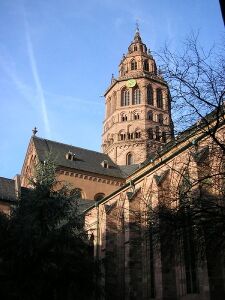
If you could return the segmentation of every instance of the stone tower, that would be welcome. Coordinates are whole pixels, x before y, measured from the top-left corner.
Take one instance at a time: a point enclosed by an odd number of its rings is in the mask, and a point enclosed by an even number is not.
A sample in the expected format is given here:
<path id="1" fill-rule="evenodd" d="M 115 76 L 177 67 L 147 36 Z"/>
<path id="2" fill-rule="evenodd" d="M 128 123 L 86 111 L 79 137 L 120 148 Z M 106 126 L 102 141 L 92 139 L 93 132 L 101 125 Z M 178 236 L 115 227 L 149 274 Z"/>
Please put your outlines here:
<path id="1" fill-rule="evenodd" d="M 127 165 L 140 163 L 144 161 L 148 155 L 154 152 L 161 146 L 169 141 L 173 133 L 170 106 L 170 94 L 167 84 L 159 73 L 154 59 L 150 51 L 142 41 L 139 30 L 136 30 L 135 36 L 128 49 L 127 55 L 123 55 L 122 59 L 119 65 L 119 75 L 117 79 L 112 76 L 111 84 L 108 88 L 105 94 L 105 105 L 106 109 L 105 118 L 103 125 L 102 144 L 103 152 L 109 155 L 114 162 L 119 165 Z"/>

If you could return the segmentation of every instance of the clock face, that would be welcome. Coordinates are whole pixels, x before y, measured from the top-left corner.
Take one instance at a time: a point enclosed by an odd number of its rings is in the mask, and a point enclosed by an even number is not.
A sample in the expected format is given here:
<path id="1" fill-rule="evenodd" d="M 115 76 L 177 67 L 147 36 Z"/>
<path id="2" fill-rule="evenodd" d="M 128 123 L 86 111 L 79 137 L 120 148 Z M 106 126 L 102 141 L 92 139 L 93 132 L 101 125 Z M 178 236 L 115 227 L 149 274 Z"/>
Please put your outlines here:
<path id="1" fill-rule="evenodd" d="M 129 79 L 126 84 L 127 87 L 134 87 L 136 84 L 136 80 L 134 79 Z"/>

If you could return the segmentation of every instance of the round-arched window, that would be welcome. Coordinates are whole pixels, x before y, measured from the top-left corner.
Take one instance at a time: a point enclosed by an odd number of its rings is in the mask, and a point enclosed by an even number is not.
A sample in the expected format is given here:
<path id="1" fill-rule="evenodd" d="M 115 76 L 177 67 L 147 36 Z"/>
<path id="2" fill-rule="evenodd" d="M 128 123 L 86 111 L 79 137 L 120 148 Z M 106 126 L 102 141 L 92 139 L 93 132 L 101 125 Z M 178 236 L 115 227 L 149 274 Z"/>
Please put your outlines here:
<path id="1" fill-rule="evenodd" d="M 145 60 L 144 63 L 143 67 L 145 71 L 149 71 L 149 65 L 148 60 Z"/>
<path id="2" fill-rule="evenodd" d="M 126 164 L 128 165 L 132 165 L 133 163 L 133 157 L 132 153 L 128 153 L 126 157 Z"/>
<path id="3" fill-rule="evenodd" d="M 137 68 L 137 62 L 133 59 L 131 62 L 131 70 L 136 70 Z"/>
<path id="4" fill-rule="evenodd" d="M 75 194 L 76 198 L 81 199 L 83 199 L 84 198 L 82 190 L 79 188 L 75 188 Z"/>
<path id="5" fill-rule="evenodd" d="M 162 90 L 161 89 L 157 89 L 157 107 L 159 108 L 163 108 L 163 103 Z"/>
<path id="6" fill-rule="evenodd" d="M 153 90 L 151 85 L 148 85 L 147 88 L 147 104 L 152 105 L 153 105 Z"/>
<path id="7" fill-rule="evenodd" d="M 97 193 L 94 197 L 95 202 L 96 201 L 99 201 L 105 197 L 105 194 L 103 193 Z"/>
<path id="8" fill-rule="evenodd" d="M 129 90 L 125 89 L 123 91 L 122 89 L 121 100 L 121 106 L 125 106 L 129 105 Z"/>
<path id="9" fill-rule="evenodd" d="M 150 121 L 153 121 L 153 112 L 152 111 L 148 111 L 147 115 L 147 119 Z"/>
<path id="10" fill-rule="evenodd" d="M 141 89 L 137 88 L 133 91 L 133 103 L 134 105 L 142 103 L 141 102 L 141 95 L 140 90 Z"/>

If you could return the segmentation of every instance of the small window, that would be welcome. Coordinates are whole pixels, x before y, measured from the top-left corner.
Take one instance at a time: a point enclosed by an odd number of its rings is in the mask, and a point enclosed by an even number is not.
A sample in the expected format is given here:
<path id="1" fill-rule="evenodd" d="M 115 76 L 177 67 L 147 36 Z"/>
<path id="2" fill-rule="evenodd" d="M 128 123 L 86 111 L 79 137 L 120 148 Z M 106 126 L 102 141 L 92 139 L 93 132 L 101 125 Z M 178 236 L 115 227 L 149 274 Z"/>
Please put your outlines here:
<path id="1" fill-rule="evenodd" d="M 131 62 L 131 70 L 136 70 L 137 68 L 137 62 L 133 59 Z"/>
<path id="2" fill-rule="evenodd" d="M 141 97 L 140 88 L 139 90 L 138 88 L 134 90 L 133 95 L 133 103 L 134 105 L 142 103 L 141 102 Z"/>
<path id="3" fill-rule="evenodd" d="M 75 196 L 79 199 L 83 199 L 84 198 L 83 195 L 82 190 L 79 188 L 75 188 Z"/>
<path id="4" fill-rule="evenodd" d="M 70 151 L 69 150 L 67 154 L 66 152 L 66 159 L 68 160 L 75 161 L 76 159 L 76 155 Z"/>
<path id="5" fill-rule="evenodd" d="M 143 66 L 145 71 L 149 71 L 149 65 L 148 60 L 145 60 L 144 62 L 144 66 Z"/>
<path id="6" fill-rule="evenodd" d="M 127 121 L 127 115 L 125 114 L 123 114 L 121 118 L 122 123 L 123 122 Z"/>
<path id="7" fill-rule="evenodd" d="M 163 125 L 163 114 L 159 114 L 158 117 L 158 121 L 160 125 Z"/>
<path id="8" fill-rule="evenodd" d="M 153 105 L 153 92 L 152 87 L 153 86 L 149 85 L 147 87 L 147 104 L 152 105 Z"/>
<path id="9" fill-rule="evenodd" d="M 124 131 L 122 131 L 119 135 L 119 140 L 125 140 L 126 139 L 126 135 Z"/>
<path id="10" fill-rule="evenodd" d="M 127 135 L 128 139 L 133 139 L 134 138 L 134 134 L 132 133 L 128 133 Z"/>
<path id="11" fill-rule="evenodd" d="M 159 128 L 160 127 L 156 126 L 155 131 L 155 139 L 158 141 L 160 141 L 160 137 Z"/>
<path id="12" fill-rule="evenodd" d="M 134 116 L 134 120 L 139 120 L 140 117 L 138 113 L 135 113 Z"/>
<path id="13" fill-rule="evenodd" d="M 120 76 L 123 76 L 123 66 L 121 66 L 120 71 Z"/>
<path id="14" fill-rule="evenodd" d="M 147 115 L 147 119 L 150 121 L 153 121 L 153 112 L 152 111 L 148 111 Z"/>
<path id="15" fill-rule="evenodd" d="M 162 142 L 165 143 L 167 142 L 167 137 L 166 132 L 162 132 Z"/>
<path id="16" fill-rule="evenodd" d="M 162 91 L 161 89 L 157 89 L 157 107 L 159 108 L 163 108 L 163 104 Z"/>
<path id="17" fill-rule="evenodd" d="M 141 138 L 141 131 L 139 130 L 138 129 L 135 133 L 135 138 Z"/>
<path id="18" fill-rule="evenodd" d="M 153 138 L 153 130 L 154 129 L 150 128 L 148 130 L 148 137 L 151 141 Z"/>
<path id="19" fill-rule="evenodd" d="M 133 157 L 131 153 L 128 153 L 126 157 L 126 164 L 128 165 L 132 165 L 133 163 Z"/>
<path id="20" fill-rule="evenodd" d="M 95 202 L 96 201 L 99 201 L 105 197 L 105 194 L 103 193 L 97 193 L 94 197 Z"/>
<path id="21" fill-rule="evenodd" d="M 137 47 L 138 46 L 134 45 L 134 51 L 137 51 Z"/>
<path id="22" fill-rule="evenodd" d="M 109 164 L 107 160 L 104 160 L 104 162 L 103 160 L 101 164 L 103 168 L 109 168 Z"/>

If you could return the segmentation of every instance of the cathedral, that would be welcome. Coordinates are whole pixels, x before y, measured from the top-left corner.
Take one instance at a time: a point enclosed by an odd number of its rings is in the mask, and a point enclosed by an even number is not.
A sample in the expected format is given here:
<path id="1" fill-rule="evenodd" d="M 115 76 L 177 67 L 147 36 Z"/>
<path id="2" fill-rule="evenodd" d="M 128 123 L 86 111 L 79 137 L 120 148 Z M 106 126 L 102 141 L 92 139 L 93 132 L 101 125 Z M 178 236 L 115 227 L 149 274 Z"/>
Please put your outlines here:
<path id="1" fill-rule="evenodd" d="M 58 168 L 58 175 L 60 180 L 70 183 L 75 187 L 79 189 L 82 199 L 97 201 L 112 193 L 125 183 L 127 177 L 137 169 L 141 167 L 142 163 L 164 145 L 173 139 L 173 125 L 171 117 L 170 100 L 169 88 L 157 69 L 156 63 L 150 51 L 142 41 L 139 31 L 137 30 L 133 40 L 128 48 L 128 52 L 126 56 L 124 55 L 119 65 L 119 75 L 117 79 L 113 77 L 110 84 L 105 93 L 105 119 L 103 123 L 102 144 L 102 153 L 92 151 L 44 139 L 36 136 L 36 130 L 33 131 L 33 135 L 30 142 L 21 172 L 21 185 L 25 187 L 29 187 L 28 179 L 32 174 L 36 159 L 43 161 L 46 155 L 50 150 L 53 154 Z"/>
<path id="2" fill-rule="evenodd" d="M 10 206 L 16 202 L 24 188 L 29 188 L 29 179 L 32 175 L 37 160 L 43 161 L 51 151 L 57 166 L 57 179 L 65 182 L 78 189 L 82 200 L 80 206 L 85 219 L 85 228 L 93 246 L 93 255 L 100 265 L 100 275 L 97 279 L 103 291 L 98 299 L 141 300 L 153 299 L 182 300 L 196 300 L 225 299 L 225 275 L 224 259 L 216 270 L 207 256 L 200 262 L 195 254 L 191 232 L 187 232 L 177 248 L 171 241 L 165 242 L 159 232 L 157 242 L 152 234 L 150 212 L 157 208 L 160 202 L 174 208 L 180 200 L 181 186 L 184 190 L 186 177 L 192 183 L 198 182 L 206 172 L 219 172 L 221 166 L 218 162 L 223 159 L 221 152 L 210 136 L 205 133 L 204 126 L 193 126 L 185 131 L 178 137 L 174 137 L 171 113 L 171 101 L 169 88 L 162 76 L 150 51 L 142 41 L 139 30 L 136 30 L 133 40 L 119 64 L 118 77 L 112 76 L 110 84 L 105 93 L 105 116 L 102 135 L 102 152 L 93 151 L 38 137 L 35 129 L 30 140 L 20 176 L 16 176 L 14 180 L 4 178 L 0 178 L 0 209 L 9 214 Z M 224 126 L 219 126 L 217 134 L 224 143 Z M 214 189 L 210 186 L 206 190 L 220 196 L 220 188 Z M 200 185 L 193 184 L 192 193 L 196 194 Z M 220 183 L 221 178 L 217 176 L 215 180 Z M 168 227 L 168 235 L 172 229 Z"/>

